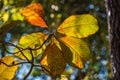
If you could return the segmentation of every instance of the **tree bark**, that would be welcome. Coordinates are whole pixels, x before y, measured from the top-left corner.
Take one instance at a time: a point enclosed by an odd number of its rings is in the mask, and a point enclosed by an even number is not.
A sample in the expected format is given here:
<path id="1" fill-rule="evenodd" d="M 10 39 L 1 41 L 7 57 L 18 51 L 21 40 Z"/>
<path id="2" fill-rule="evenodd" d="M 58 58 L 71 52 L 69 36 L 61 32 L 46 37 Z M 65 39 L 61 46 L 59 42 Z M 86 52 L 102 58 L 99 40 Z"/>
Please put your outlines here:
<path id="1" fill-rule="evenodd" d="M 120 0 L 104 0 L 106 1 L 106 5 L 108 20 L 108 30 L 110 38 L 110 55 L 112 63 L 112 80 L 120 80 Z"/>

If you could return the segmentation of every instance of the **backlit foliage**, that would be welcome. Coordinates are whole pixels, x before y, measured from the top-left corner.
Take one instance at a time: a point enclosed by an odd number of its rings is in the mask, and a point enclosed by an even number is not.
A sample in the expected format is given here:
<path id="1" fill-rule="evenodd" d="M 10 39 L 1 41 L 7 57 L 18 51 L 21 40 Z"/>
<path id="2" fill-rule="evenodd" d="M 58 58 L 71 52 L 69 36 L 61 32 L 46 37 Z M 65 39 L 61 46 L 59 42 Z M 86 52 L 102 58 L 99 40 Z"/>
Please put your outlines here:
<path id="1" fill-rule="evenodd" d="M 14 61 L 14 57 L 10 56 L 5 56 L 7 57 L 4 57 L 1 59 L 0 60 L 1 61 L 0 66 L 0 80 L 10 80 L 14 77 L 15 73 L 18 68 L 18 65 L 12 66 L 11 66 L 9 65 L 12 65 L 16 64 L 17 62 L 18 64 L 18 61 Z M 8 65 L 10 66 L 8 66 L 5 65 Z"/>
<path id="2" fill-rule="evenodd" d="M 92 15 L 88 14 L 76 15 L 72 15 L 63 21 L 63 23 L 57 27 L 52 27 L 48 25 L 44 18 L 45 14 L 44 10 L 41 4 L 37 3 L 33 3 L 22 9 L 21 13 L 25 18 L 25 20 L 29 22 L 31 24 L 37 27 L 41 27 L 47 31 L 37 32 L 36 32 L 29 34 L 27 34 L 21 37 L 17 45 L 14 45 L 15 49 L 14 50 L 14 55 L 22 60 L 28 61 L 29 65 L 30 63 L 32 67 L 31 68 L 33 68 L 33 66 L 37 66 L 34 63 L 34 59 L 40 56 L 41 56 L 41 60 L 39 60 L 41 66 L 44 72 L 49 75 L 53 77 L 60 76 L 63 72 L 66 66 L 66 64 L 68 64 L 74 67 L 80 68 L 84 68 L 84 65 L 90 58 L 91 53 L 89 47 L 87 43 L 83 38 L 85 38 L 97 32 L 98 30 L 98 25 L 97 21 Z M 4 64 L 12 65 L 7 62 L 2 62 L 2 58 L 1 60 L 0 63 L 1 67 L 3 65 L 7 67 L 8 66 Z M 14 73 L 11 77 L 12 79 L 14 75 L 17 68 L 10 72 L 14 72 Z M 7 19 L 4 19 L 4 21 L 7 21 Z M 5 43 L 0 42 L 3 44 Z"/>
<path id="3" fill-rule="evenodd" d="M 43 14 L 44 16 L 43 12 L 39 12 L 44 10 L 43 9 L 41 5 L 42 4 L 34 3 L 30 5 L 23 9 L 22 13 L 26 18 L 27 21 L 32 24 L 35 25 L 38 23 L 40 23 L 36 26 L 44 27 L 42 28 L 46 27 L 49 33 L 45 35 L 46 35 L 50 36 L 45 40 L 43 35 L 44 35 L 44 33 L 40 33 L 42 34 L 42 36 L 37 33 L 34 33 L 34 36 L 33 35 L 33 33 L 31 34 L 26 35 L 22 37 L 21 38 L 18 44 L 21 45 L 26 46 L 26 43 L 29 48 L 31 44 L 32 47 L 30 48 L 34 49 L 41 50 L 39 51 L 43 50 L 42 60 L 40 62 L 41 65 L 47 74 L 48 73 L 52 75 L 50 76 L 56 76 L 61 74 L 65 67 L 66 63 L 67 63 L 75 67 L 82 68 L 84 67 L 84 63 L 90 58 L 90 52 L 89 48 L 87 44 L 84 40 L 83 40 L 79 38 L 83 38 L 88 37 L 88 36 L 94 34 L 97 30 L 98 32 L 98 28 L 96 19 L 91 15 L 87 14 L 79 15 L 75 15 L 71 16 L 64 21 L 58 28 L 52 28 L 51 32 L 49 31 L 51 28 L 52 27 L 49 27 L 47 28 L 46 25 L 41 23 L 47 23 L 44 21 Z M 31 57 L 29 53 L 31 52 L 25 52 L 24 53 L 25 49 L 23 52 L 23 53 L 26 57 L 26 54 L 28 58 Z M 39 54 L 41 53 L 36 51 L 35 54 L 33 51 L 33 56 L 39 53 Z M 42 43 L 47 46 L 45 49 L 42 48 L 43 45 L 42 44 Z M 27 51 L 27 47 L 21 47 L 24 49 L 26 48 L 26 51 Z M 41 43 L 41 47 L 37 49 L 37 48 L 38 45 L 39 47 Z M 42 21 L 38 19 L 38 17 L 42 19 Z M 55 41 L 59 44 L 54 44 L 56 43 L 53 41 Z M 48 43 L 47 44 L 45 43 L 44 42 L 44 41 Z M 16 54 L 19 58 L 20 56 Z M 59 67 L 62 65 L 63 65 L 63 67 Z M 37 20 L 37 21 L 35 20 L 36 18 Z M 31 39 L 32 36 L 33 38 Z M 39 9 L 40 7 L 40 11 Z M 33 14 L 32 12 L 33 10 Z M 63 48 L 64 46 L 64 50 Z M 40 42 L 41 41 L 43 42 Z M 59 70 L 61 71 L 58 71 Z"/>

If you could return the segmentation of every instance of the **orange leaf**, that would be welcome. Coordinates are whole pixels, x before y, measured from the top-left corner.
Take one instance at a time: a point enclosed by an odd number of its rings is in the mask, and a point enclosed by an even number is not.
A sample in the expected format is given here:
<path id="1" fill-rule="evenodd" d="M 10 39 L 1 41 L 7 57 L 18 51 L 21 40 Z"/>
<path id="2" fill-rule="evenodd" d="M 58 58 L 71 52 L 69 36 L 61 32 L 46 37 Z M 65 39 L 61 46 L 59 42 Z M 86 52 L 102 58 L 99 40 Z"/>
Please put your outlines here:
<path id="1" fill-rule="evenodd" d="M 49 28 L 48 27 L 44 19 L 44 10 L 41 4 L 37 3 L 33 3 L 29 5 L 23 9 L 21 13 L 26 19 L 29 23 L 36 26 L 40 26 L 45 28 Z"/>

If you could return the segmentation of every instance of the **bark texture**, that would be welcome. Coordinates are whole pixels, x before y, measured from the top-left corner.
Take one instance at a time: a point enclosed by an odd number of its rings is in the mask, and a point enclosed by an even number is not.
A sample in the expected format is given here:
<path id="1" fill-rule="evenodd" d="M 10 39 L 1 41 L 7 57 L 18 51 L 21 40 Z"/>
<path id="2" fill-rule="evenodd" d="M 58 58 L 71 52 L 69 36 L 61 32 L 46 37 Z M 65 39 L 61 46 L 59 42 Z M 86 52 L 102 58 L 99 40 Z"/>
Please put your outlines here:
<path id="1" fill-rule="evenodd" d="M 108 19 L 108 25 L 110 40 L 110 53 L 112 64 L 112 80 L 120 80 L 120 0 L 106 0 L 106 4 Z"/>

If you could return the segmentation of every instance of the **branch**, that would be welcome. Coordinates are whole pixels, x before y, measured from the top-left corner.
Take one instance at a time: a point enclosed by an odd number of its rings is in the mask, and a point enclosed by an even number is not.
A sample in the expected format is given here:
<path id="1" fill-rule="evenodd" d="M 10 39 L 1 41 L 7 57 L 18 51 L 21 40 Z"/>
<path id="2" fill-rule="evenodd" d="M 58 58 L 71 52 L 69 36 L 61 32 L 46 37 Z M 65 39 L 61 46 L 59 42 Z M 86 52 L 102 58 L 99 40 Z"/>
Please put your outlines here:
<path id="1" fill-rule="evenodd" d="M 32 51 L 33 49 L 33 51 L 36 50 L 40 49 L 48 40 L 49 42 L 49 40 L 52 36 L 54 34 L 50 34 L 48 37 L 38 48 L 34 49 L 30 48 L 31 47 L 24 48 L 24 49 L 14 44 L 8 42 L 0 41 L 1 44 L 2 42 L 2 45 L 5 51 L 6 51 L 10 54 L 16 54 L 20 52 L 27 60 L 29 62 L 23 62 L 10 65 L 7 64 L 3 62 L 2 63 L 7 66 L 10 67 L 18 65 L 23 64 L 29 63 L 31 65 L 30 68 L 29 72 L 27 74 L 24 78 L 23 80 L 26 80 L 28 76 L 29 76 L 32 71 L 33 67 L 42 67 L 39 65 L 35 65 L 34 62 L 34 57 Z M 18 49 L 19 51 L 14 53 L 10 52 L 7 50 L 5 45 L 10 46 L 12 46 Z M 26 50 L 30 50 L 30 54 L 31 54 L 32 59 L 30 62 L 29 59 L 24 55 L 23 51 Z M 43 70 L 44 69 L 51 74 L 49 70 L 46 70 L 43 66 Z"/>
<path id="2" fill-rule="evenodd" d="M 18 47 L 18 46 L 8 42 L 0 41 L 0 43 L 4 44 L 2 45 L 5 51 L 6 51 L 10 54 L 16 54 L 20 52 L 26 59 L 29 63 L 30 62 L 28 58 L 26 57 L 22 51 L 25 50 L 29 49 L 28 48 L 22 49 L 24 48 Z M 6 49 L 5 45 L 12 46 L 18 49 L 19 51 L 14 53 L 10 52 Z"/>
<path id="3" fill-rule="evenodd" d="M 7 64 L 3 62 L 0 62 L 9 67 L 10 67 L 22 64 L 31 64 L 31 62 L 23 62 L 10 65 Z"/>
<path id="4" fill-rule="evenodd" d="M 34 66 L 34 58 L 32 53 L 32 49 L 31 48 L 27 48 L 30 50 L 30 53 L 32 57 L 31 66 L 29 71 L 26 76 L 25 76 L 23 80 L 26 80 L 27 78 L 30 74 L 31 73 Z"/>

